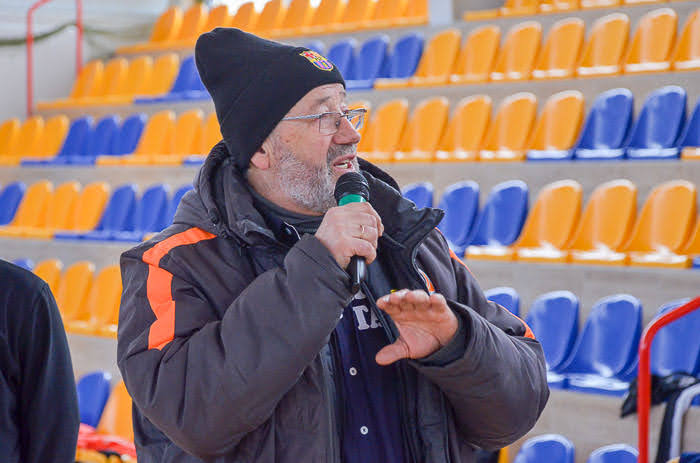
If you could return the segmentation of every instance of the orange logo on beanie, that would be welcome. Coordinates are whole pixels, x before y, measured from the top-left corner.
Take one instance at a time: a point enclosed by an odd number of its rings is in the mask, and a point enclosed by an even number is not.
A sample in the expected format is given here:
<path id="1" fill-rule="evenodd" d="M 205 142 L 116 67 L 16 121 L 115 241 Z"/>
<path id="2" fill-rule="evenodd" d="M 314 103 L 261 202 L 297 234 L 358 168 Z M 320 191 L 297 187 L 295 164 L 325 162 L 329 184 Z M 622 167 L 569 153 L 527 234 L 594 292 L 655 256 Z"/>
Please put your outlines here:
<path id="1" fill-rule="evenodd" d="M 313 51 L 309 50 L 304 51 L 299 54 L 304 57 L 309 61 L 316 67 L 322 70 L 327 71 L 331 71 L 333 68 L 333 64 L 329 60 L 317 53 Z"/>

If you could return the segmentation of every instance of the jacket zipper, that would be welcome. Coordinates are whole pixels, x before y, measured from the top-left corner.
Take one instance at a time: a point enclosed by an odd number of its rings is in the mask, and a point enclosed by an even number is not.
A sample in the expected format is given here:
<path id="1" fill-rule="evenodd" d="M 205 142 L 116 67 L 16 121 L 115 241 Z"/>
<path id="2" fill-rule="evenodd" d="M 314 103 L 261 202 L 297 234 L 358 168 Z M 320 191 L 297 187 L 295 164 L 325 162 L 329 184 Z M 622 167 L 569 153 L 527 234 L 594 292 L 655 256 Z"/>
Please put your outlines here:
<path id="1" fill-rule="evenodd" d="M 334 394 L 330 405 L 332 409 L 331 417 L 332 417 L 331 429 L 335 430 L 336 434 L 336 438 L 331 438 L 332 454 L 335 461 L 342 462 L 342 438 L 344 429 L 345 415 L 344 403 L 342 403 L 340 399 L 343 393 L 342 381 L 340 381 L 339 372 L 343 371 L 339 368 L 340 364 L 339 354 L 340 350 L 335 329 L 331 334 L 329 346 L 331 357 L 331 379 L 334 385 Z"/>

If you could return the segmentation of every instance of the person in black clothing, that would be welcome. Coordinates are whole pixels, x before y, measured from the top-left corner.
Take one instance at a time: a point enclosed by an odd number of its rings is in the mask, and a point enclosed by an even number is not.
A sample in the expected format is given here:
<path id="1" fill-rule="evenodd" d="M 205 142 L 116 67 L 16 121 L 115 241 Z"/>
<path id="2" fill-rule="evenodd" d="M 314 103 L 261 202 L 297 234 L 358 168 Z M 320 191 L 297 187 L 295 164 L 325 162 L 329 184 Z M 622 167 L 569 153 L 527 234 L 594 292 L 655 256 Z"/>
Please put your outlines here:
<path id="1" fill-rule="evenodd" d="M 0 259 L 0 460 L 4 463 L 74 463 L 79 424 L 79 417 L 76 388 L 68 345 L 60 314 L 48 285 L 32 273 Z"/>

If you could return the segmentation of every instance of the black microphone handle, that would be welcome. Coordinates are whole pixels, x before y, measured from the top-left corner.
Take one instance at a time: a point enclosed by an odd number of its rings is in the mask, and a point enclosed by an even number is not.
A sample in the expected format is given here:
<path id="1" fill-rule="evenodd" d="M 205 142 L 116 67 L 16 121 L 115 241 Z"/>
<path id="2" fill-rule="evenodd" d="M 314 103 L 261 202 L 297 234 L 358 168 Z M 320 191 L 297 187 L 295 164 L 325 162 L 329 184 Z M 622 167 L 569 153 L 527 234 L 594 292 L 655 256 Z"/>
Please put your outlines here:
<path id="1" fill-rule="evenodd" d="M 351 291 L 356 294 L 360 289 L 360 283 L 365 279 L 366 275 L 366 262 L 364 257 L 356 256 L 352 256 L 348 268 L 349 273 L 351 278 Z"/>

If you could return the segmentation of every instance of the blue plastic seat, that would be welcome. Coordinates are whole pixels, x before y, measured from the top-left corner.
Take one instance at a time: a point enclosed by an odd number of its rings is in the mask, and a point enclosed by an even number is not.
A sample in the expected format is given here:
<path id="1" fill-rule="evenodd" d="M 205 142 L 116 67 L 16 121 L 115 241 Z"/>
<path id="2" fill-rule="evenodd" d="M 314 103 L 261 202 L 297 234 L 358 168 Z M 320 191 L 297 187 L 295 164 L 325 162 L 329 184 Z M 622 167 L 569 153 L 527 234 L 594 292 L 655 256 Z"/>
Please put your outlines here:
<path id="1" fill-rule="evenodd" d="M 354 65 L 357 43 L 355 39 L 350 38 L 348 39 L 340 40 L 331 46 L 328 52 L 327 58 L 336 66 L 343 76 L 349 76 L 353 73 L 352 68 Z"/>
<path id="2" fill-rule="evenodd" d="M 12 262 L 13 264 L 25 269 L 29 271 L 33 271 L 34 266 L 34 262 L 30 259 L 26 258 L 19 258 L 21 259 L 16 259 Z"/>
<path id="3" fill-rule="evenodd" d="M 119 117 L 115 115 L 107 115 L 97 121 L 93 128 L 86 137 L 85 149 L 81 156 L 75 156 L 70 159 L 70 164 L 86 165 L 90 165 L 94 164 L 96 157 L 100 155 L 108 155 L 115 154 L 112 150 L 116 148 L 116 142 L 120 135 L 119 122 Z"/>
<path id="4" fill-rule="evenodd" d="M 67 133 L 61 148 L 55 157 L 51 159 L 38 160 L 23 160 L 20 164 L 29 166 L 32 165 L 65 165 L 70 164 L 71 159 L 75 157 L 83 156 L 85 151 L 85 147 L 91 128 L 93 121 L 92 117 L 88 116 L 84 116 L 76 119 L 72 122 Z"/>
<path id="5" fill-rule="evenodd" d="M 356 57 L 355 64 L 352 69 L 353 74 L 347 77 L 345 81 L 347 90 L 370 89 L 373 87 L 375 79 L 379 77 L 382 70 L 386 64 L 389 39 L 387 35 L 381 35 L 370 39 L 363 43 Z"/>
<path id="6" fill-rule="evenodd" d="M 22 182 L 14 182 L 5 186 L 3 190 L 0 193 L 0 225 L 8 225 L 12 220 L 23 197 L 26 190 L 26 185 Z"/>
<path id="7" fill-rule="evenodd" d="M 82 376 L 77 383 L 77 392 L 80 418 L 80 422 L 96 428 L 108 399 L 110 392 L 110 387 L 111 375 L 105 371 L 97 371 Z"/>
<path id="8" fill-rule="evenodd" d="M 441 231 L 447 240 L 451 249 L 459 256 L 463 256 L 469 241 L 479 206 L 479 186 L 476 182 L 470 181 L 462 181 L 449 186 L 445 191 L 439 203 L 438 208 L 445 210 L 445 215 L 439 225 Z"/>
<path id="9" fill-rule="evenodd" d="M 618 160 L 624 158 L 625 150 L 624 148 L 633 118 L 634 105 L 633 94 L 628 88 L 617 88 L 601 93 L 593 103 L 582 129 L 574 150 L 574 158 L 581 160 Z"/>
<path id="10" fill-rule="evenodd" d="M 118 231 L 114 233 L 112 239 L 119 241 L 141 241 L 146 234 L 148 233 L 161 231 L 169 225 L 169 204 L 168 199 L 170 188 L 164 184 L 155 184 L 148 188 L 137 203 L 135 212 L 134 227 L 132 231 Z"/>
<path id="11" fill-rule="evenodd" d="M 632 129 L 626 152 L 628 159 L 674 159 L 679 157 L 680 151 L 677 142 L 685 121 L 686 105 L 687 96 L 685 90 L 678 86 L 667 86 L 652 92 L 646 100 L 638 118 Z"/>
<path id="12" fill-rule="evenodd" d="M 700 98 L 695 106 L 693 111 L 684 128 L 679 140 L 679 148 L 691 147 L 696 148 L 700 147 Z"/>
<path id="13" fill-rule="evenodd" d="M 661 328 L 653 340 L 650 356 L 651 372 L 656 375 L 665 376 L 678 372 L 696 375 L 700 374 L 700 311 L 695 311 Z M 665 303 L 658 311 L 659 316 L 688 302 L 689 298 Z"/>
<path id="14" fill-rule="evenodd" d="M 579 306 L 579 299 L 569 291 L 554 291 L 539 296 L 532 304 L 526 318 L 526 322 L 531 329 L 542 346 L 547 364 L 548 374 L 548 381 L 551 387 L 560 388 L 564 387 L 564 380 L 560 375 L 556 374 L 561 368 L 570 356 L 578 334 Z"/>
<path id="15" fill-rule="evenodd" d="M 113 137 L 113 144 L 108 154 L 113 155 L 123 155 L 132 153 L 136 148 L 148 117 L 142 113 L 138 113 L 130 116 L 123 121 L 118 134 Z"/>
<path id="16" fill-rule="evenodd" d="M 637 351 L 641 332 L 641 321 L 642 309 L 640 301 L 633 296 L 621 294 L 603 298 L 595 304 L 574 347 L 571 357 L 559 372 L 565 376 L 565 388 L 585 392 L 621 396 L 628 390 L 629 382 L 636 374 Z"/>
<path id="17" fill-rule="evenodd" d="M 556 434 L 545 434 L 527 440 L 523 445 L 515 458 L 514 463 L 574 463 L 575 451 L 573 443 L 563 436 Z"/>
<path id="18" fill-rule="evenodd" d="M 400 38 L 394 45 L 393 50 L 388 58 L 386 67 L 379 77 L 388 78 L 407 78 L 413 75 L 423 52 L 424 40 L 423 36 L 415 33 L 410 33 Z"/>
<path id="19" fill-rule="evenodd" d="M 496 303 L 509 310 L 513 315 L 520 316 L 520 296 L 514 288 L 508 287 L 495 287 L 497 288 L 492 288 L 484 292 L 485 297 L 489 300 Z"/>
<path id="20" fill-rule="evenodd" d="M 319 40 L 311 40 L 302 46 L 310 50 L 314 51 L 319 54 L 325 56 L 325 47 L 324 43 Z"/>
<path id="21" fill-rule="evenodd" d="M 638 451 L 633 447 L 626 444 L 614 444 L 599 448 L 593 451 L 587 460 L 587 463 L 637 463 L 638 459 Z"/>
<path id="22" fill-rule="evenodd" d="M 180 187 L 176 190 L 169 204 L 168 209 L 169 210 L 168 215 L 167 222 L 169 226 L 172 223 L 174 216 L 182 198 L 188 191 L 193 190 L 193 186 L 191 184 L 187 184 Z"/>
<path id="23" fill-rule="evenodd" d="M 429 182 L 419 182 L 407 185 L 402 190 L 402 195 L 406 198 L 414 202 L 417 208 L 419 209 L 427 207 L 432 207 L 433 203 L 433 185 Z"/>
<path id="24" fill-rule="evenodd" d="M 477 217 L 475 224 L 475 230 L 470 245 L 482 246 L 489 245 L 501 245 L 506 246 L 511 244 L 518 238 L 528 212 L 528 197 L 529 193 L 527 185 L 521 180 L 513 180 L 500 183 L 493 187 L 485 204 Z"/>
<path id="25" fill-rule="evenodd" d="M 147 98 L 138 98 L 134 100 L 134 104 L 143 104 L 166 103 L 184 100 L 202 99 L 210 97 L 200 78 L 196 66 L 194 55 L 190 55 L 182 61 L 174 82 L 170 90 L 165 94 L 157 97 Z"/>

